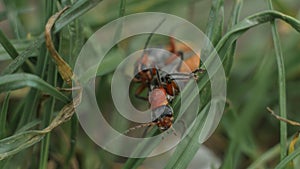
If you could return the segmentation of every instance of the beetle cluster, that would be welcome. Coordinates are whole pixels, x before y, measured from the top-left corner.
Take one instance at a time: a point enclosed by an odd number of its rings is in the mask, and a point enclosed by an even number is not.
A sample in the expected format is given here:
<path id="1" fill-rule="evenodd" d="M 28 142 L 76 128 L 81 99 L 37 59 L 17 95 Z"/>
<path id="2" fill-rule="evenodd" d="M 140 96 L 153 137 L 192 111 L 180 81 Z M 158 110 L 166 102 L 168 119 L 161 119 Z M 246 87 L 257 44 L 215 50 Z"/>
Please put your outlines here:
<path id="1" fill-rule="evenodd" d="M 165 66 L 173 63 L 175 59 L 180 58 L 180 62 L 174 65 L 177 72 L 171 73 L 166 73 L 156 65 L 150 58 L 151 50 L 144 50 L 143 54 L 137 61 L 135 65 L 135 75 L 132 81 L 140 84 L 135 92 L 135 96 L 140 99 L 148 101 L 150 105 L 151 110 L 153 114 L 153 118 L 152 122 L 139 125 L 129 129 L 126 131 L 131 131 L 141 127 L 151 126 L 156 125 L 160 130 L 164 131 L 172 127 L 173 121 L 174 121 L 173 110 L 170 104 L 172 101 L 180 92 L 178 81 L 184 81 L 186 82 L 191 79 L 198 79 L 198 73 L 202 73 L 204 70 L 199 68 L 200 60 L 199 54 L 193 54 L 186 58 L 184 56 L 193 51 L 190 48 L 183 44 L 176 45 L 174 38 L 171 37 L 169 45 L 164 48 L 169 51 L 170 55 L 163 63 Z M 147 97 L 140 95 L 144 90 L 148 90 L 147 93 Z M 192 72 L 188 72 L 188 70 L 193 70 Z"/>

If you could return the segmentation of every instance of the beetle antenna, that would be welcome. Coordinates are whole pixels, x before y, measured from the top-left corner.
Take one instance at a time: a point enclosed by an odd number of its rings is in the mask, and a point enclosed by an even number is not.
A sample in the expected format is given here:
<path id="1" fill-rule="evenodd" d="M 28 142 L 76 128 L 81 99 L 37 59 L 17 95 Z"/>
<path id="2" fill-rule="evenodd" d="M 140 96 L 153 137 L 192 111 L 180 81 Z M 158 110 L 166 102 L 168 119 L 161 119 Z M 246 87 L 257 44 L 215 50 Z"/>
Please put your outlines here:
<path id="1" fill-rule="evenodd" d="M 190 73 L 187 73 L 181 72 L 168 74 L 169 78 L 172 80 L 187 80 L 191 78 L 198 79 L 198 73 L 203 73 L 207 70 L 204 69 L 198 68 L 197 69 Z"/>
<path id="2" fill-rule="evenodd" d="M 121 133 L 121 135 L 123 135 L 127 134 L 132 131 L 140 128 L 154 126 L 158 124 L 155 122 L 148 122 L 150 123 L 146 123 L 132 127 L 128 129 Z M 116 139 L 120 137 L 116 137 L 114 138 L 109 141 L 108 141 L 104 147 L 108 147 L 106 145 L 109 145 L 116 140 L 118 140 Z"/>
<path id="3" fill-rule="evenodd" d="M 159 87 L 162 87 L 162 84 L 159 72 L 159 68 L 158 70 L 157 66 L 155 66 L 156 70 L 157 80 L 158 78 L 158 83 Z"/>
<path id="4" fill-rule="evenodd" d="M 140 128 L 148 127 L 157 125 L 157 123 L 155 122 L 148 122 L 150 123 L 146 123 L 135 126 L 128 129 L 121 134 L 127 134 L 132 131 Z"/>
<path id="5" fill-rule="evenodd" d="M 170 130 L 171 129 L 173 134 L 176 136 L 177 136 L 177 134 L 174 128 L 172 127 L 174 126 L 170 126 Z"/>
<path id="6" fill-rule="evenodd" d="M 163 18 L 159 23 L 150 34 L 147 39 L 143 50 L 142 57 L 143 58 L 146 52 L 146 48 L 147 48 L 150 41 L 154 33 L 162 24 L 166 19 L 167 18 Z"/>

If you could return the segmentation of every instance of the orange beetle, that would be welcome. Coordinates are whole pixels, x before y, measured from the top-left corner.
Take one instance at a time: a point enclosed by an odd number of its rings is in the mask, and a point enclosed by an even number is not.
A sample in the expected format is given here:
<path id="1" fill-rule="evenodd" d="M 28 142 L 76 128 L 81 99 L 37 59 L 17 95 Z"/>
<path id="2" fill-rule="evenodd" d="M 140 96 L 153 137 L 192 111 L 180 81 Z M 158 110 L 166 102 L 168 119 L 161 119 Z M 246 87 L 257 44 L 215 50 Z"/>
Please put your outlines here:
<path id="1" fill-rule="evenodd" d="M 133 82 L 141 83 L 135 93 L 135 97 L 148 101 L 150 105 L 151 110 L 153 114 L 153 118 L 152 122 L 139 125 L 129 129 L 124 133 L 127 133 L 138 128 L 156 125 L 160 130 L 165 131 L 171 127 L 174 119 L 173 114 L 173 110 L 169 103 L 171 102 L 174 97 L 180 93 L 179 87 L 176 80 L 188 80 L 192 78 L 197 79 L 197 74 L 203 72 L 204 70 L 199 68 L 200 60 L 199 54 L 194 54 L 190 48 L 182 43 L 177 45 L 175 44 L 175 40 L 171 36 L 170 40 L 170 44 L 165 48 L 173 54 L 165 61 L 165 65 L 171 64 L 175 59 L 179 57 L 181 58 L 181 62 L 178 64 L 176 73 L 162 73 L 161 69 L 152 66 L 149 57 L 148 52 L 144 51 L 141 58 L 136 62 L 135 67 L 135 72 L 138 72 L 133 79 Z M 187 59 L 183 60 L 184 54 L 188 52 L 192 52 L 192 56 L 188 57 Z M 145 89 L 148 89 L 148 98 L 140 95 Z M 192 73 L 188 71 L 193 70 Z M 182 64 L 183 61 L 186 64 Z"/>
<path id="2" fill-rule="evenodd" d="M 174 54 L 168 58 L 165 62 L 166 65 L 169 64 L 179 57 L 181 58 L 181 62 L 178 66 L 177 68 L 178 72 L 188 72 L 191 70 L 195 71 L 195 70 L 199 69 L 200 61 L 200 54 L 195 54 L 191 48 L 186 45 L 182 43 L 176 43 L 174 38 L 172 37 L 170 37 L 169 45 L 166 46 L 166 49 L 172 53 Z M 184 55 L 192 55 L 190 56 L 184 59 Z M 186 64 L 182 64 L 183 61 Z"/>
<path id="3" fill-rule="evenodd" d="M 191 49 L 186 45 L 181 43 L 177 44 L 171 36 L 169 45 L 165 48 L 173 54 L 167 58 L 164 64 L 166 65 L 170 64 L 179 57 L 181 58 L 180 62 L 177 66 L 177 73 L 172 73 L 162 76 L 160 80 L 162 84 L 168 95 L 173 97 L 179 94 L 179 87 L 175 80 L 188 80 L 192 78 L 197 79 L 197 74 L 203 72 L 204 70 L 199 68 L 200 60 L 199 54 L 194 54 Z M 157 83 L 157 77 L 155 77 L 160 70 L 157 67 L 153 68 L 148 68 L 152 66 L 147 52 L 143 52 L 142 57 L 136 62 L 135 69 L 136 75 L 133 80 L 135 82 L 141 83 L 141 84 L 136 91 L 135 94 L 136 97 L 147 101 L 147 98 L 140 95 L 146 88 L 150 89 L 153 84 Z M 183 59 L 185 53 L 192 53 L 192 55 L 184 60 Z M 194 70 L 191 73 L 190 70 Z M 184 64 L 181 63 L 184 62 Z"/>
<path id="4" fill-rule="evenodd" d="M 171 127 L 174 119 L 173 114 L 173 110 L 171 106 L 170 107 L 169 102 L 167 98 L 167 94 L 166 90 L 162 87 L 159 87 L 152 90 L 149 95 L 149 104 L 150 102 L 152 112 L 154 117 L 152 122 L 156 123 L 160 130 L 164 131 Z"/>

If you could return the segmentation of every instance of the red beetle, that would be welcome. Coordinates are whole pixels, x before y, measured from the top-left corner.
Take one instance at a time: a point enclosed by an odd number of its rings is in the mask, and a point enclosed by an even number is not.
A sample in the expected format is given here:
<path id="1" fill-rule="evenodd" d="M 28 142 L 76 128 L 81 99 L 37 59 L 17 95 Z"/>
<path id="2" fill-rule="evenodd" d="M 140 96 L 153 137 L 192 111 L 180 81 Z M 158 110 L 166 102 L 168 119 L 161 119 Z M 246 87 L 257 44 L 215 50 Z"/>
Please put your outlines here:
<path id="1" fill-rule="evenodd" d="M 189 47 L 181 43 L 176 45 L 174 38 L 170 38 L 170 44 L 166 48 L 171 54 L 164 64 L 166 65 L 170 64 L 179 57 L 181 58 L 181 62 L 176 67 L 177 72 L 173 73 L 166 73 L 157 67 L 152 63 L 149 55 L 149 51 L 144 50 L 141 58 L 136 62 L 135 67 L 136 74 L 132 81 L 141 84 L 135 92 L 135 97 L 148 101 L 150 105 L 151 110 L 153 114 L 153 118 L 152 122 L 147 123 L 136 126 L 131 128 L 127 130 L 124 134 L 136 129 L 143 127 L 152 126 L 156 125 L 160 130 L 164 131 L 172 127 L 173 121 L 174 119 L 172 106 L 171 108 L 170 103 L 174 97 L 180 93 L 179 86 L 176 80 L 183 80 L 187 81 L 192 78 L 197 79 L 198 73 L 202 73 L 204 70 L 199 68 L 200 60 L 199 54 L 195 54 Z M 148 89 L 148 94 L 146 98 L 140 95 L 145 89 Z M 185 59 L 184 58 L 185 53 L 191 53 L 191 56 Z M 188 71 L 193 70 L 192 73 Z"/>

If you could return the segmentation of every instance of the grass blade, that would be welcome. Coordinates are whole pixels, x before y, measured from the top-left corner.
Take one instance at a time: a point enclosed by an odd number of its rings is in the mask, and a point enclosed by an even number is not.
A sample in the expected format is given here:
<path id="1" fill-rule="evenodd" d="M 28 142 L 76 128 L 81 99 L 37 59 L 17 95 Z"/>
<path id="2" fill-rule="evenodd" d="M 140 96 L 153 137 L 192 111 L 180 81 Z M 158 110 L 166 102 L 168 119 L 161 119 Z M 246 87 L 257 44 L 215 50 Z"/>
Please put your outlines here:
<path id="1" fill-rule="evenodd" d="M 233 59 L 235 52 L 236 46 L 236 42 L 235 40 L 230 48 L 229 48 L 227 53 L 225 57 L 226 57 L 226 60 L 224 62 L 224 67 L 226 76 L 229 77 L 231 69 L 233 63 Z M 243 0 L 235 0 L 234 5 L 230 19 L 228 29 L 230 29 L 235 25 L 238 23 L 240 12 L 243 2 Z"/>
<path id="2" fill-rule="evenodd" d="M 19 133 L 10 137 L 0 140 L 0 160 L 2 160 L 25 149 L 33 145 L 38 142 L 43 138 L 44 135 L 45 134 L 38 131 L 29 131 L 25 132 Z"/>
<path id="3" fill-rule="evenodd" d="M 273 40 L 275 51 L 277 63 L 278 70 L 278 74 L 279 94 L 279 101 L 280 115 L 283 119 L 287 117 L 286 108 L 286 84 L 285 69 L 283 56 L 278 33 L 276 23 L 273 21 L 271 21 L 272 33 Z M 284 121 L 280 121 L 280 134 L 281 154 L 281 159 L 283 159 L 287 154 L 286 148 L 287 142 L 287 125 Z M 270 10 L 271 9 L 273 9 L 272 4 L 273 3 L 269 0 L 268 2 Z"/>
<path id="4" fill-rule="evenodd" d="M 50 137 L 50 133 L 49 133 L 47 134 L 46 134 L 44 139 L 42 140 L 41 145 L 40 157 L 39 164 L 39 168 L 42 169 L 46 169 L 49 155 Z M 44 109 L 49 111 L 49 112 L 45 114 L 44 113 L 42 126 L 43 128 L 49 125 L 54 110 L 55 100 L 54 98 L 50 98 L 50 101 L 45 104 Z M 53 62 L 51 62 L 48 67 L 48 83 L 54 86 L 56 85 L 57 73 L 55 66 Z M 46 1 L 46 5 L 45 7 L 46 15 L 45 20 L 46 22 L 50 16 L 55 12 L 54 10 L 55 8 L 54 3 L 57 1 Z M 48 61 L 49 60 L 47 56 L 44 61 Z"/>
<path id="5" fill-rule="evenodd" d="M 199 115 L 197 117 L 196 121 L 191 130 L 188 134 L 178 145 L 171 159 L 166 166 L 165 169 L 177 169 L 186 168 L 189 164 L 190 162 L 193 158 L 195 154 L 198 150 L 201 144 L 199 142 L 199 137 L 202 130 L 202 128 L 206 119 L 207 113 L 209 109 L 210 105 L 211 104 L 207 104 L 203 109 Z"/>
<path id="6" fill-rule="evenodd" d="M 229 32 L 224 35 L 217 45 L 216 48 L 221 59 L 223 61 L 225 57 L 224 57 L 228 49 L 233 43 L 236 40 L 244 33 L 251 28 L 252 28 L 261 24 L 272 21 L 276 19 L 280 19 L 288 24 L 293 27 L 296 31 L 300 32 L 300 21 L 290 16 L 284 14 L 280 12 L 270 10 L 266 10 L 250 16 L 244 19 L 233 27 Z M 211 55 L 215 55 L 213 52 Z M 214 57 L 210 57 L 208 58 L 212 58 Z"/>
<path id="7" fill-rule="evenodd" d="M 23 73 L 20 73 L 16 74 L 1 76 L 0 79 L 0 92 L 19 89 L 25 87 L 31 87 L 36 88 L 51 95 L 52 96 L 66 103 L 67 102 L 69 101 L 68 97 L 67 97 L 52 86 L 37 76 L 35 75 Z"/>
<path id="8" fill-rule="evenodd" d="M 26 36 L 24 29 L 25 31 L 24 25 L 23 25 L 19 16 L 19 12 L 18 7 L 19 7 L 17 1 L 5 0 L 2 1 L 7 10 L 6 11 L 7 17 L 11 27 L 13 31 L 15 36 L 19 39 L 25 37 L 25 34 Z"/>
<path id="9" fill-rule="evenodd" d="M 4 138 L 4 137 L 6 134 L 6 129 L 7 115 L 9 100 L 10 93 L 7 93 L 2 106 L 2 109 L 0 113 L 1 113 L 0 116 L 0 139 Z"/>
<path id="10" fill-rule="evenodd" d="M 28 58 L 32 56 L 32 55 L 40 46 L 43 41 L 42 37 L 40 37 L 32 43 L 26 50 L 21 53 L 1 72 L 1 75 L 11 74 L 12 73 L 16 71 L 17 71 L 18 68 L 23 65 L 23 64 Z"/>
<path id="11" fill-rule="evenodd" d="M 119 17 L 123 17 L 125 15 L 126 5 L 126 0 L 121 0 L 120 3 L 119 13 Z"/>
<path id="12" fill-rule="evenodd" d="M 224 7 L 223 5 L 224 1 L 222 0 L 213 0 L 212 3 L 211 11 L 210 12 L 208 22 L 206 29 L 206 34 L 207 36 L 210 40 L 213 45 L 216 45 L 219 40 L 221 39 L 223 30 L 224 18 Z"/>
<path id="13" fill-rule="evenodd" d="M 213 0 L 211 10 L 209 16 L 208 23 L 206 29 L 206 35 L 209 40 L 204 42 L 204 48 L 201 52 L 201 56 L 206 56 L 210 54 L 212 50 L 213 50 L 211 45 L 215 46 L 221 38 L 222 37 L 224 18 L 224 9 L 223 5 L 224 1 L 222 0 Z"/>
<path id="14" fill-rule="evenodd" d="M 69 59 L 69 64 L 72 66 L 74 62 L 80 51 L 82 44 L 84 44 L 84 39 L 82 33 L 81 34 L 83 27 L 81 21 L 77 18 L 75 21 L 69 24 L 68 31 L 70 35 L 70 39 L 69 42 L 70 46 Z M 70 168 L 71 166 L 72 159 L 76 158 L 76 148 L 78 145 L 77 141 L 78 137 L 78 133 L 79 127 L 78 128 L 79 122 L 77 116 L 73 116 L 71 119 L 71 129 L 69 137 L 70 137 L 70 148 L 68 153 L 66 156 L 65 168 Z M 62 45 L 60 49 L 62 49 Z"/>
<path id="15" fill-rule="evenodd" d="M 300 150 L 299 148 L 297 149 L 292 153 L 281 160 L 279 164 L 275 167 L 275 169 L 279 169 L 286 168 L 287 164 L 293 160 L 295 158 L 300 155 Z"/>
<path id="16" fill-rule="evenodd" d="M 96 5 L 102 1 L 103 0 L 83 0 L 79 1 L 76 1 L 56 22 L 54 27 L 53 32 L 56 33 L 59 31 L 65 26 L 73 21 L 85 13 L 96 6 Z"/>
<path id="17" fill-rule="evenodd" d="M 14 47 L 6 37 L 3 33 L 1 29 L 0 32 L 0 42 L 1 44 L 10 56 L 10 57 L 14 59 L 15 58 L 19 55 L 17 51 Z"/>
<path id="18" fill-rule="evenodd" d="M 12 45 L 16 50 L 19 56 L 19 53 L 23 52 L 25 49 L 29 47 L 29 43 L 30 44 L 34 41 L 33 39 L 27 40 L 29 39 L 24 39 L 20 40 L 10 40 L 10 42 Z M 2 46 L 0 46 L 0 61 L 7 60 L 11 60 L 11 58 L 12 58 L 10 54 L 8 54 L 6 49 Z M 33 53 L 32 57 L 36 56 L 37 54 L 38 53 Z"/>
<path id="19" fill-rule="evenodd" d="M 257 160 L 252 163 L 251 164 L 247 169 L 252 169 L 263 168 L 264 164 L 269 160 L 273 158 L 274 158 L 279 155 L 280 151 L 280 145 L 277 145 L 271 148 L 257 159 Z"/>

